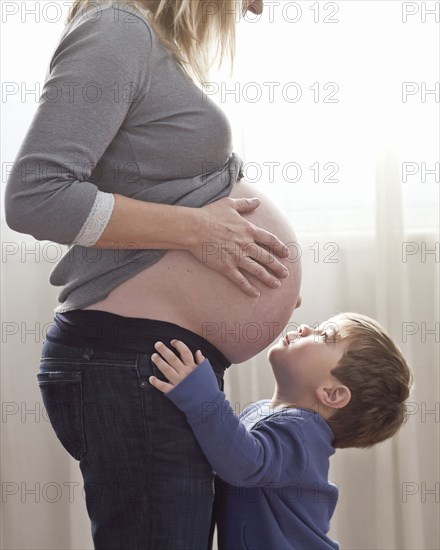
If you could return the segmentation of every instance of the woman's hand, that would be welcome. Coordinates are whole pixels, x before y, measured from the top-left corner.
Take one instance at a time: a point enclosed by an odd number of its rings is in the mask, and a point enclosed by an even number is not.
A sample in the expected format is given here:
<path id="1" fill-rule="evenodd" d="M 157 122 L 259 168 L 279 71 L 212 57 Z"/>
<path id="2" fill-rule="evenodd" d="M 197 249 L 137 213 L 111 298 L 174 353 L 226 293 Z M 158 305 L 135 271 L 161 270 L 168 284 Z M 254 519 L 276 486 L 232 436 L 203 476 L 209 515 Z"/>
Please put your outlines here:
<path id="1" fill-rule="evenodd" d="M 283 258 L 288 257 L 289 253 L 288 247 L 275 236 L 269 232 L 256 226 L 239 214 L 250 212 L 260 205 L 259 199 L 237 198 L 226 197 L 215 202 L 198 209 L 198 242 L 188 250 L 198 259 L 212 269 L 221 273 L 227 277 L 246 294 L 252 297 L 260 296 L 260 293 L 239 270 L 239 268 L 252 274 L 268 286 L 272 288 L 278 288 L 281 283 L 277 277 L 284 278 L 288 276 L 289 272 L 280 261 L 275 258 L 274 253 Z M 268 266 L 273 273 L 268 272 Z"/>
<path id="2" fill-rule="evenodd" d="M 180 355 L 180 359 L 176 354 L 160 341 L 155 343 L 155 349 L 162 355 L 154 354 L 150 357 L 159 370 L 169 379 L 169 384 L 153 376 L 149 376 L 149 380 L 152 385 L 164 393 L 167 393 L 176 386 L 205 360 L 205 358 L 199 349 L 196 354 L 197 365 L 195 362 L 191 350 L 182 342 L 178 340 L 172 340 L 171 344 L 176 348 Z"/>

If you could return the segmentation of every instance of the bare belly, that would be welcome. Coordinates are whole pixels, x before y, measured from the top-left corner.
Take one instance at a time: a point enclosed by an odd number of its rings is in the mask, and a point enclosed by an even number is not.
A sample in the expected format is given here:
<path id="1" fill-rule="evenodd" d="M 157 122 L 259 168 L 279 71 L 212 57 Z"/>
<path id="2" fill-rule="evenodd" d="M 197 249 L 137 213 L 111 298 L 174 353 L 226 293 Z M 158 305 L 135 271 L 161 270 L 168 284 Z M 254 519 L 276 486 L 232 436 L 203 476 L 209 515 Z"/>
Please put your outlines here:
<path id="1" fill-rule="evenodd" d="M 224 276 L 207 267 L 187 251 L 170 250 L 158 262 L 125 281 L 110 292 L 105 299 L 82 309 L 105 311 L 123 316 L 154 319 L 175 323 L 205 338 L 233 363 L 240 363 L 259 353 L 274 341 L 289 321 L 293 312 L 299 295 L 301 280 L 301 266 L 295 233 L 287 218 L 273 202 L 257 188 L 242 180 L 235 184 L 229 197 L 260 197 L 260 207 L 243 217 L 274 234 L 289 247 L 289 257 L 281 261 L 289 270 L 289 277 L 281 280 L 281 288 L 271 289 L 247 272 L 246 277 L 262 292 L 259 298 L 248 297 Z"/>

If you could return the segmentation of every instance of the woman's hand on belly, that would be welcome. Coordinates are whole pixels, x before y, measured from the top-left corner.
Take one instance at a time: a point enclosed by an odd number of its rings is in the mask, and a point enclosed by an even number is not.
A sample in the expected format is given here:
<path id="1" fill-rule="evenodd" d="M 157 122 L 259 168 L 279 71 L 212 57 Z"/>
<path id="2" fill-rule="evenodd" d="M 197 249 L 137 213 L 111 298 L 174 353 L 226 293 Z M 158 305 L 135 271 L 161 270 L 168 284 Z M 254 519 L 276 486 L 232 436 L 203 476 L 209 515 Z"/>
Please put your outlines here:
<path id="1" fill-rule="evenodd" d="M 248 276 L 252 284 L 260 290 L 261 296 L 257 298 L 248 296 L 235 284 L 221 273 L 209 268 L 206 262 L 201 262 L 187 250 L 169 250 L 158 262 L 123 282 L 109 293 L 105 299 L 83 309 L 97 309 L 124 316 L 156 319 L 177 324 L 205 338 L 233 363 L 241 363 L 260 352 L 274 341 L 289 321 L 297 303 L 301 284 L 301 253 L 291 221 L 260 189 L 242 180 L 234 185 L 229 198 L 253 197 L 258 196 L 261 202 L 260 207 L 242 214 L 243 218 L 256 226 L 264 229 L 289 245 L 289 257 L 280 260 L 288 268 L 289 274 L 282 282 L 281 287 L 276 289 L 268 287 L 249 272 Z"/>
<path id="2" fill-rule="evenodd" d="M 245 219 L 241 214 L 252 213 L 260 204 L 259 199 L 239 198 L 227 197 L 198 209 L 198 231 L 199 239 L 189 250 L 193 256 L 210 268 L 222 274 L 231 280 L 237 287 L 247 295 L 253 297 L 260 296 L 260 292 L 239 269 L 246 271 L 271 288 L 278 288 L 282 283 L 277 277 L 284 279 L 288 277 L 289 271 L 275 256 L 285 259 L 289 254 L 289 249 L 277 236 Z"/>
<path id="3" fill-rule="evenodd" d="M 254 356 L 271 344 L 289 322 L 295 308 L 299 306 L 299 298 L 302 274 L 301 263 L 301 250 L 290 219 L 260 189 L 242 180 L 235 185 L 230 194 L 231 198 L 259 196 L 260 207 L 242 215 L 251 223 L 266 230 L 288 245 L 289 256 L 280 260 L 288 268 L 289 274 L 282 282 L 281 287 L 276 289 L 268 287 L 251 274 L 248 275 L 250 282 L 262 292 L 259 298 L 249 297 L 227 278 L 202 264 L 188 252 L 171 251 L 162 260 L 162 280 L 172 275 L 173 280 L 162 293 L 162 299 L 173 304 L 174 312 L 179 309 L 179 315 L 183 316 L 178 323 L 208 340 L 233 363 L 240 363 Z"/>

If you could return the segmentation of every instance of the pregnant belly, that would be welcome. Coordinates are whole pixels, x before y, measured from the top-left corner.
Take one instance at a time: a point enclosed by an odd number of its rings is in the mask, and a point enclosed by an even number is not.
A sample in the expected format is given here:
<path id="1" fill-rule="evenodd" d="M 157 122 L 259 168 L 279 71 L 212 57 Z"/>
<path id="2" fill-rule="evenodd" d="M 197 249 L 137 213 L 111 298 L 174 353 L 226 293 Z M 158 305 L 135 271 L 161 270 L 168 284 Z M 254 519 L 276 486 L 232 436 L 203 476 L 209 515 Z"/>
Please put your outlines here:
<path id="1" fill-rule="evenodd" d="M 234 185 L 230 197 L 260 197 L 260 205 L 255 211 L 243 215 L 246 219 L 271 232 L 289 246 L 289 257 L 280 261 L 289 269 L 289 277 L 281 280 L 281 288 L 271 289 L 247 272 L 243 272 L 261 292 L 261 296 L 257 298 L 248 297 L 224 276 L 207 267 L 187 251 L 171 250 L 155 264 L 127 280 L 111 291 L 104 300 L 84 308 L 111 312 L 123 316 L 156 319 L 174 323 L 194 332 L 209 341 L 233 363 L 240 363 L 262 351 L 274 341 L 289 321 L 297 303 L 301 281 L 301 265 L 295 233 L 288 219 L 273 202 L 257 188 L 242 180 Z"/>

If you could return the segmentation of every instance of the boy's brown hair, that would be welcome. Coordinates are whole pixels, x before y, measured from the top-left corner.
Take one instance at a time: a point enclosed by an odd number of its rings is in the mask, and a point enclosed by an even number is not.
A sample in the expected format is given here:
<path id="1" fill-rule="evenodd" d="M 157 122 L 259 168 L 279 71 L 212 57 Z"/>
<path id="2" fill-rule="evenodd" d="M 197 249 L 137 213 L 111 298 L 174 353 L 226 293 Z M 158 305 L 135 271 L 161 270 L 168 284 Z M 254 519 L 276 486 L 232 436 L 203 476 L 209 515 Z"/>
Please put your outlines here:
<path id="1" fill-rule="evenodd" d="M 412 372 L 399 349 L 378 322 L 364 315 L 349 312 L 339 314 L 331 319 L 339 326 L 334 338 L 348 342 L 346 349 L 337 366 L 330 372 L 351 391 L 351 400 L 346 406 L 336 411 L 327 421 L 335 435 L 333 443 L 334 448 L 362 447 L 370 447 L 392 436 L 398 431 L 405 419 L 406 408 L 405 401 L 409 396 L 412 383 Z"/>

